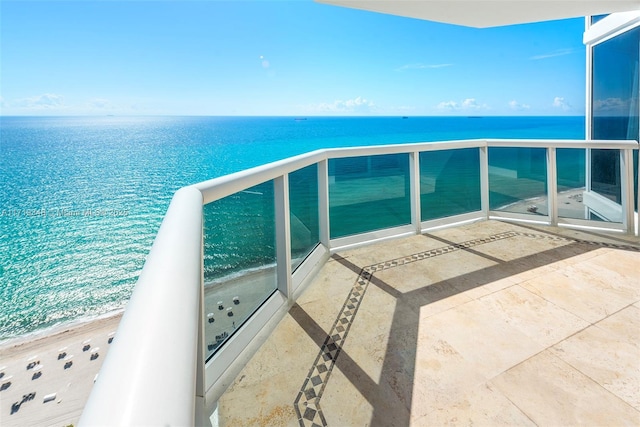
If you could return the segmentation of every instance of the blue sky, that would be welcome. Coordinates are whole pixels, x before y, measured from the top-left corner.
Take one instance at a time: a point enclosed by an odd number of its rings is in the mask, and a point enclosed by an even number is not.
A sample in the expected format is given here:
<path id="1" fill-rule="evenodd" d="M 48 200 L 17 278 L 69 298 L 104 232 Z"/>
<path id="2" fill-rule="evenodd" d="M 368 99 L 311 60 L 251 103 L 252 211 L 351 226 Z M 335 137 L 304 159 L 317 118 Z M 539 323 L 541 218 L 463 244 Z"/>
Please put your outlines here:
<path id="1" fill-rule="evenodd" d="M 584 18 L 490 29 L 475 29 L 329 6 L 308 1 L 123 1 L 0 1 L 0 114 L 7 115 L 482 115 L 584 115 L 585 91 L 585 49 L 582 43 Z"/>

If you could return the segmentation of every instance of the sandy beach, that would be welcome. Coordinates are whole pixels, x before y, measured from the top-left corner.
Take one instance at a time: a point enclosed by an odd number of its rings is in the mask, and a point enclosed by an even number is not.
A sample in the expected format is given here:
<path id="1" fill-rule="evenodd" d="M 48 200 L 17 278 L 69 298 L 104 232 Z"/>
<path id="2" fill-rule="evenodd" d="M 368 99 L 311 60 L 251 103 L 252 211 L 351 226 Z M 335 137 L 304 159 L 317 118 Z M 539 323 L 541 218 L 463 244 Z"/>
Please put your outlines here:
<path id="1" fill-rule="evenodd" d="M 0 423 L 1 427 L 20 426 L 63 426 L 76 425 L 88 398 L 95 379 L 105 358 L 123 313 L 123 310 L 82 322 L 62 325 L 40 332 L 0 342 Z M 215 342 L 216 335 L 229 334 L 239 325 L 274 288 L 272 269 L 255 271 L 237 278 L 226 280 L 223 286 L 207 286 L 205 292 L 205 303 L 207 310 L 215 315 L 215 323 L 207 323 L 206 332 L 207 343 Z M 223 301 L 225 310 L 219 310 L 217 301 Z M 227 310 L 230 306 L 234 313 L 230 316 Z M 239 295 L 237 303 L 232 300 Z"/>
<path id="2" fill-rule="evenodd" d="M 13 339 L 0 343 L 0 423 L 3 427 L 16 426 L 61 426 L 76 425 L 110 345 L 110 341 L 114 336 L 123 312 L 120 311 L 81 323 L 62 325 L 41 333 Z"/>
<path id="3" fill-rule="evenodd" d="M 211 354 L 225 340 L 232 335 L 236 328 L 240 326 L 275 289 L 275 272 L 273 267 L 267 267 L 256 271 L 246 272 L 239 277 L 227 278 L 222 282 L 217 284 L 207 284 L 204 291 L 205 325 L 205 342 L 207 355 Z M 222 305 L 217 304 L 222 301 Z"/>
<path id="4" fill-rule="evenodd" d="M 586 219 L 585 208 L 583 201 L 583 196 L 584 188 L 580 188 L 559 192 L 557 196 L 558 216 L 564 218 Z M 499 208 L 498 210 L 515 213 L 520 213 L 536 215 L 548 215 L 548 202 L 546 194 L 545 195 L 524 200 Z"/>

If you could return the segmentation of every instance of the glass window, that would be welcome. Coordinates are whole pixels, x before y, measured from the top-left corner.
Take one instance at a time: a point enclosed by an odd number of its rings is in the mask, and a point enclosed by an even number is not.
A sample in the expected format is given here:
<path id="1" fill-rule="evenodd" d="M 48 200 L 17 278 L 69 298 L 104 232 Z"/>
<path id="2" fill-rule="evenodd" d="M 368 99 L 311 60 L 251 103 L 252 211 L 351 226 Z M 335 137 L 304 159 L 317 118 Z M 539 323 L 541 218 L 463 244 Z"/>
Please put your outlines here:
<path id="1" fill-rule="evenodd" d="M 638 65 L 640 53 L 640 28 L 636 28 L 621 35 L 593 47 L 593 78 L 592 101 L 593 110 L 592 125 L 592 138 L 604 140 L 637 140 L 639 136 Z M 618 151 L 613 150 L 591 150 L 591 189 L 601 195 L 617 203 L 621 202 L 620 168 Z"/>
<path id="2" fill-rule="evenodd" d="M 606 14 L 603 14 L 601 15 L 597 15 L 591 16 L 591 23 L 592 25 L 598 22 L 608 16 L 610 15 Z"/>

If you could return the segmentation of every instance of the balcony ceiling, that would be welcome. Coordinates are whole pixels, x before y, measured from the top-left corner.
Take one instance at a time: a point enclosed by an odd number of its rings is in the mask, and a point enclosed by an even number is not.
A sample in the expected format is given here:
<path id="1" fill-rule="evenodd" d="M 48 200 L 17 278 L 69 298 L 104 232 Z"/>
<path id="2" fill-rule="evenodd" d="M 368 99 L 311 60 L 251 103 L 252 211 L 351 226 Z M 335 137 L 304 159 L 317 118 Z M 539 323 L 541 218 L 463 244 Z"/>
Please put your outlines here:
<path id="1" fill-rule="evenodd" d="M 640 10 L 640 0 L 316 0 L 317 2 L 346 7 L 426 20 L 472 27 L 482 28 L 545 21 L 636 10 Z"/>

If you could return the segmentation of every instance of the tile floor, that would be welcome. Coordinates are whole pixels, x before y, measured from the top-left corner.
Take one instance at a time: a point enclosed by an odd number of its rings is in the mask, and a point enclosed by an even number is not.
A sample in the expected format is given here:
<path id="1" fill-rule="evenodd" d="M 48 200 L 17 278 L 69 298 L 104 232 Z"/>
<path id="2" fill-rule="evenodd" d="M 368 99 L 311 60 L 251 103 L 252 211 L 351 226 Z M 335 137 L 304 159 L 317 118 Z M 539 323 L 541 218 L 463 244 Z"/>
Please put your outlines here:
<path id="1" fill-rule="evenodd" d="M 640 425 L 640 239 L 631 237 L 607 236 L 571 230 L 487 221 L 365 247 L 334 255 L 218 402 L 219 426 L 273 425 L 310 426 L 340 426 L 543 425 Z"/>

